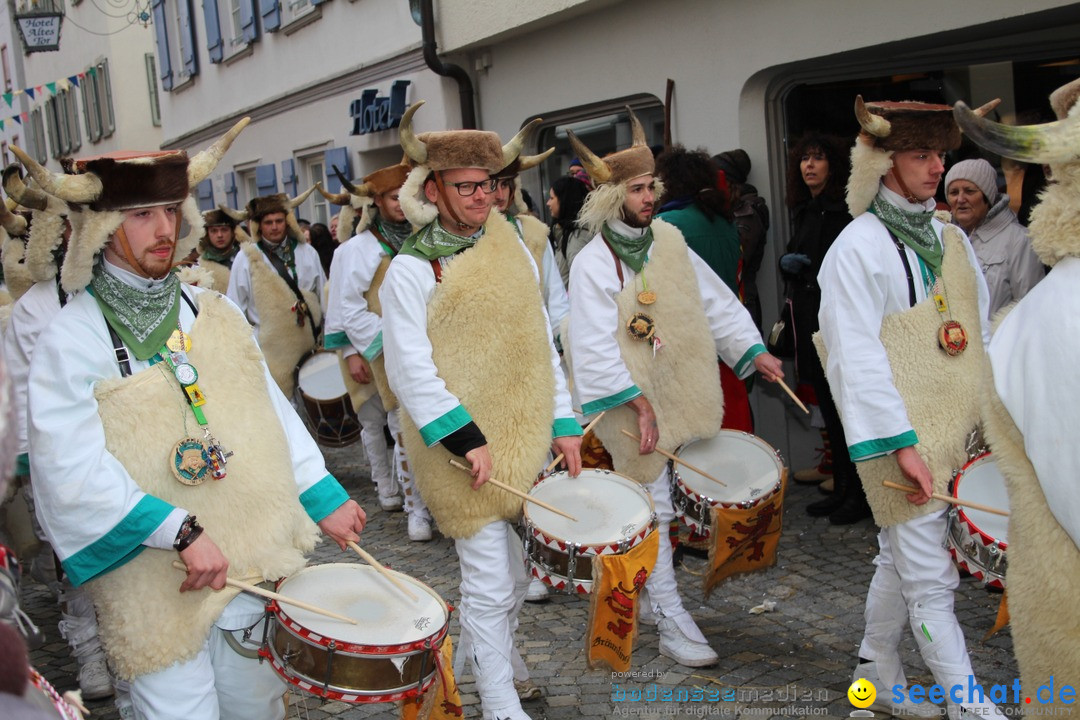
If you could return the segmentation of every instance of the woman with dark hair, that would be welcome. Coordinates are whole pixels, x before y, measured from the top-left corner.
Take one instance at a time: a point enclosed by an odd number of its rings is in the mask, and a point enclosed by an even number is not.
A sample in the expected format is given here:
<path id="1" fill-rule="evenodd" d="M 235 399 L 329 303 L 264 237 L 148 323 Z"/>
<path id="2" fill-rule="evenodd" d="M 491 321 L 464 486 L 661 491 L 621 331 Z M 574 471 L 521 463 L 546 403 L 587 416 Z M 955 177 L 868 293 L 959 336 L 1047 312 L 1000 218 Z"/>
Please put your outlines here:
<path id="1" fill-rule="evenodd" d="M 789 154 L 786 203 L 791 209 L 793 232 L 785 254 L 780 259 L 780 270 L 791 303 L 795 345 L 796 376 L 800 384 L 809 387 L 824 419 L 823 439 L 827 453 L 816 477 L 803 476 L 811 482 L 827 478 L 824 465 L 831 460 L 834 491 L 827 499 L 808 505 L 807 512 L 813 516 L 828 516 L 831 523 L 840 525 L 853 523 L 869 516 L 869 509 L 854 465 L 849 457 L 842 425 L 830 392 L 825 373 L 811 339 L 819 327 L 818 320 L 821 292 L 817 278 L 823 259 L 836 238 L 851 220 L 845 201 L 845 188 L 849 172 L 848 156 L 840 142 L 832 137 L 811 133 L 796 143 Z"/>
<path id="2" fill-rule="evenodd" d="M 551 239 L 564 285 L 569 285 L 569 268 L 576 254 L 591 240 L 591 236 L 577 224 L 577 218 L 589 190 L 585 183 L 573 176 L 563 176 L 554 181 L 549 191 L 549 197 L 546 203 L 551 216 Z"/>
<path id="3" fill-rule="evenodd" d="M 322 223 L 315 223 L 310 226 L 309 232 L 310 244 L 318 253 L 320 261 L 325 273 L 329 275 L 330 267 L 337 244 L 328 227 Z"/>

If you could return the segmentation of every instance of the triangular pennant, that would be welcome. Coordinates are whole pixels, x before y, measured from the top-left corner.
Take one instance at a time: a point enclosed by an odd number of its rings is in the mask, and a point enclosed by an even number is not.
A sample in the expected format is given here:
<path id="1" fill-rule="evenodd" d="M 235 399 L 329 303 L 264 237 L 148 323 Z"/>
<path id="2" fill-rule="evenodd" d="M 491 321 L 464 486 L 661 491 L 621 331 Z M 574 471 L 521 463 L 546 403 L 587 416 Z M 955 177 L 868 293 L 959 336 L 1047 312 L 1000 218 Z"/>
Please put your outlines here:
<path id="1" fill-rule="evenodd" d="M 22 121 L 19 116 L 14 116 L 10 119 L 17 121 L 16 122 L 21 125 L 22 123 Z"/>
<path id="2" fill-rule="evenodd" d="M 11 108 L 13 98 L 13 94 L 14 93 L 10 92 L 3 93 L 3 98 L 7 105 Z"/>
<path id="3" fill-rule="evenodd" d="M 35 90 L 32 88 L 26 88 L 25 91 L 26 94 L 29 95 L 32 100 L 35 99 Z"/>
<path id="4" fill-rule="evenodd" d="M 57 89 L 57 82 L 50 82 L 46 84 L 46 86 L 52 95 L 56 95 Z"/>
<path id="5" fill-rule="evenodd" d="M 94 67 L 90 67 L 85 73 L 91 77 L 96 77 L 96 68 Z"/>
<path id="6" fill-rule="evenodd" d="M 24 122 L 25 121 L 29 120 L 29 113 L 27 112 L 22 112 L 21 114 L 21 118 Z"/>
<path id="7" fill-rule="evenodd" d="M 80 75 L 73 75 L 68 78 L 69 82 L 76 87 L 79 87 L 79 81 Z"/>
<path id="8" fill-rule="evenodd" d="M 4 124 L 5 124 L 3 120 L 0 120 L 0 131 L 3 131 L 4 129 Z"/>

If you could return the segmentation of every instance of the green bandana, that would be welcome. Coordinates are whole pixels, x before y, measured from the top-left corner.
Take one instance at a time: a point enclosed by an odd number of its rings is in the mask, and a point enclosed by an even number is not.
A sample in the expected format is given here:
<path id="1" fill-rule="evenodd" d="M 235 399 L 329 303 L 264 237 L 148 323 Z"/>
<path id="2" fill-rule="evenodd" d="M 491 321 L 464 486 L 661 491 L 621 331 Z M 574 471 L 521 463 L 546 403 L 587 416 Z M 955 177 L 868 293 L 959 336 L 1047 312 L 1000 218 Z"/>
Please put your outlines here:
<path id="1" fill-rule="evenodd" d="M 239 251 L 239 245 L 234 241 L 224 252 L 220 251 L 208 243 L 205 250 L 200 253 L 200 257 L 210 261 L 216 262 L 227 267 L 231 268 L 234 259 Z"/>
<path id="2" fill-rule="evenodd" d="M 601 229 L 601 233 L 618 258 L 627 264 L 634 272 L 640 273 L 647 259 L 653 240 L 651 225 L 640 237 L 626 237 L 612 230 L 606 222 Z"/>
<path id="3" fill-rule="evenodd" d="M 295 276 L 295 263 L 294 252 L 297 242 L 295 239 L 287 237 L 280 243 L 275 246 L 264 239 L 259 241 L 259 246 L 268 254 L 272 253 L 282 260 Z"/>
<path id="4" fill-rule="evenodd" d="M 884 199 L 879 192 L 868 210 L 880 219 L 892 233 L 906 245 L 915 251 L 936 275 L 940 277 L 943 254 L 943 247 L 931 224 L 933 217 L 933 211 L 912 212 L 901 209 Z"/>
<path id="5" fill-rule="evenodd" d="M 413 232 L 412 226 L 408 221 L 401 223 L 391 223 L 382 219 L 377 217 L 374 222 L 378 234 L 388 243 L 395 253 L 400 252 L 404 243 Z"/>
<path id="6" fill-rule="evenodd" d="M 453 234 L 443 228 L 437 219 L 408 238 L 404 243 L 400 251 L 401 254 L 414 256 L 428 261 L 453 255 L 460 251 L 472 247 L 483 234 L 483 229 L 474 237 L 464 237 Z"/>
<path id="7" fill-rule="evenodd" d="M 145 361 L 157 353 L 177 326 L 179 315 L 179 305 L 180 283 L 175 273 L 171 272 L 159 286 L 148 290 L 134 288 L 108 272 L 99 265 L 95 270 L 89 289 L 103 313 L 106 320 L 137 360 Z"/>

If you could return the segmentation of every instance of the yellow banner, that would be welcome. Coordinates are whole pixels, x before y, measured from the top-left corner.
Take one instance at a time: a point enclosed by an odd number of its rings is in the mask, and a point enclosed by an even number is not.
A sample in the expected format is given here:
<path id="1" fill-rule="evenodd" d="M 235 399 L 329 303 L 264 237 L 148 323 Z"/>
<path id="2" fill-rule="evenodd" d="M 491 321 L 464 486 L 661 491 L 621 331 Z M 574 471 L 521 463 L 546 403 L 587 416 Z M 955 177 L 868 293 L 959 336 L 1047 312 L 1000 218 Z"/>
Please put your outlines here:
<path id="1" fill-rule="evenodd" d="M 596 669 L 604 663 L 617 673 L 629 670 L 634 638 L 636 634 L 638 596 L 655 564 L 661 533 L 653 531 L 641 543 L 623 555 L 604 555 L 594 557 L 592 562 L 593 582 L 590 604 L 589 632 L 586 637 L 587 662 L 590 669 Z M 665 533 L 663 542 L 669 541 Z"/>
<path id="2" fill-rule="evenodd" d="M 1003 591 L 995 621 L 993 626 L 984 636 L 983 641 L 987 640 L 998 632 L 1010 623 L 1010 615 L 1008 607 L 1007 595 L 1007 591 Z"/>
<path id="3" fill-rule="evenodd" d="M 709 553 L 709 569 L 705 576 L 704 592 L 707 599 L 713 589 L 727 579 L 736 575 L 751 572 L 774 565 L 782 529 L 783 502 L 787 478 L 787 467 L 782 474 L 780 491 L 774 496 L 750 509 L 726 508 L 711 508 L 712 543 Z"/>
<path id="4" fill-rule="evenodd" d="M 448 633 L 443 642 L 436 661 L 437 675 L 435 682 L 423 696 L 402 702 L 400 716 L 401 720 L 455 720 L 463 717 L 463 710 L 453 671 L 453 652 L 451 639 Z"/>

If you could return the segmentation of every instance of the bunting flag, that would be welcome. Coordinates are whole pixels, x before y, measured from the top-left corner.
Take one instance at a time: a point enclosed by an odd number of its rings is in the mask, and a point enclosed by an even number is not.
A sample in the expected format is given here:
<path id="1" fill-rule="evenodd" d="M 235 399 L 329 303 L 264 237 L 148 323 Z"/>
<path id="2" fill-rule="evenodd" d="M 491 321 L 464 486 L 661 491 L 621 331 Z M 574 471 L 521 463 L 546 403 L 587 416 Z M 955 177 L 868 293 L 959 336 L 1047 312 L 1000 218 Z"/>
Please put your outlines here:
<path id="1" fill-rule="evenodd" d="M 22 94 L 30 98 L 35 104 L 56 96 L 60 93 L 69 91 L 74 87 L 80 87 L 80 82 L 87 77 L 96 78 L 97 73 L 95 67 L 90 67 L 83 71 L 45 83 L 24 88 L 17 88 L 0 94 L 8 108 L 14 109 L 14 99 Z M 14 115 L 0 119 L 0 130 L 1 132 L 10 121 L 14 121 L 20 125 L 29 120 L 29 112 L 21 112 Z"/>
<path id="2" fill-rule="evenodd" d="M 51 94 L 55 96 L 57 91 L 57 82 L 46 83 L 46 87 L 47 87 Z"/>
<path id="3" fill-rule="evenodd" d="M 35 99 L 35 89 L 33 88 L 25 88 L 24 91 L 32 100 Z"/>
<path id="4" fill-rule="evenodd" d="M 13 95 L 12 91 L 3 93 L 3 98 L 9 108 L 12 106 Z"/>
<path id="5" fill-rule="evenodd" d="M 21 118 L 17 115 L 11 118 L 11 119 L 16 121 L 17 123 L 21 125 L 23 123 L 22 122 Z"/>
<path id="6" fill-rule="evenodd" d="M 72 75 L 67 78 L 68 82 L 75 87 L 79 87 L 79 75 Z"/>

